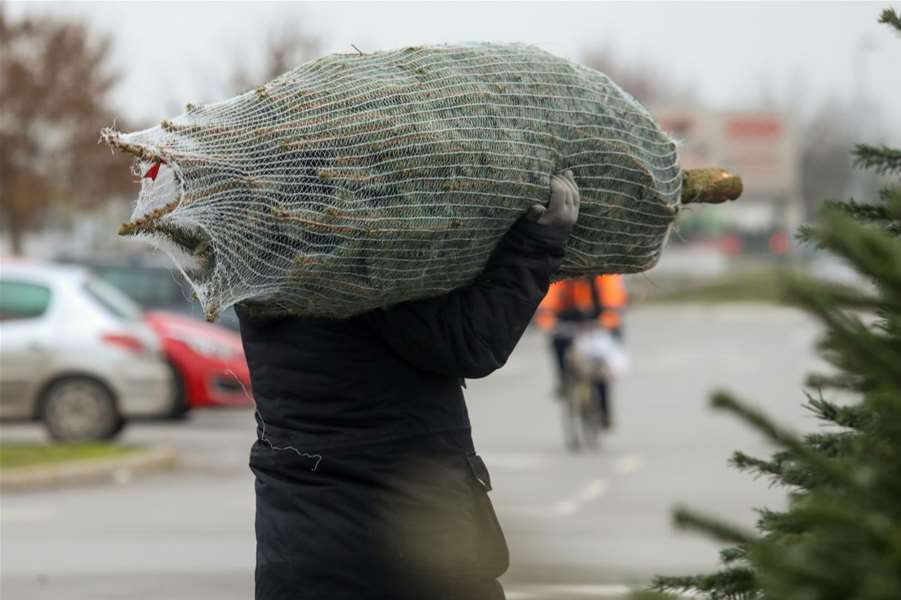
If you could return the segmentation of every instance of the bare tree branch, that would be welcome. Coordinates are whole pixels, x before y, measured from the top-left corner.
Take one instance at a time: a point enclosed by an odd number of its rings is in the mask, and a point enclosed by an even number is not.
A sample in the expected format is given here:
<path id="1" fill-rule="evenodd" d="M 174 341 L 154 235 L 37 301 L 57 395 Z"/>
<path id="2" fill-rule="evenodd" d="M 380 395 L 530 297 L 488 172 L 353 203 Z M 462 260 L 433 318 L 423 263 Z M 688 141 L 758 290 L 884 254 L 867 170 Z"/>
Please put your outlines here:
<path id="1" fill-rule="evenodd" d="M 0 7 L 0 148 L 0 214 L 9 233 L 13 253 L 20 253 L 23 232 L 39 223 L 53 203 L 65 203 L 83 207 L 97 204 L 132 187 L 127 171 L 113 161 L 107 149 L 96 144 L 99 130 L 111 122 L 113 113 L 108 95 L 120 76 L 107 66 L 111 46 L 109 38 L 96 36 L 82 24 L 41 15 L 12 21 Z"/>

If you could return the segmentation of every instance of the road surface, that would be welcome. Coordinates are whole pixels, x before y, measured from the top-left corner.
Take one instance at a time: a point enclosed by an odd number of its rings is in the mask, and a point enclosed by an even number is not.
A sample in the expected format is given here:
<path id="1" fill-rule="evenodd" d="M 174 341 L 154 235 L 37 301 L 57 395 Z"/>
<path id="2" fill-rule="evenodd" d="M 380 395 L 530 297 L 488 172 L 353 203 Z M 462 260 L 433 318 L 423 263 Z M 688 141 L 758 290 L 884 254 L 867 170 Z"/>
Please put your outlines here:
<path id="1" fill-rule="evenodd" d="M 733 448 L 766 455 L 768 447 L 758 435 L 728 416 L 712 412 L 707 405 L 710 390 L 725 386 L 802 430 L 817 426 L 801 407 L 804 374 L 822 366 L 811 350 L 819 327 L 806 317 L 789 309 L 750 305 L 640 307 L 631 311 L 626 322 L 626 339 L 634 366 L 614 389 L 616 428 L 597 453 L 573 455 L 563 450 L 557 405 L 551 398 L 551 364 L 543 336 L 529 332 L 505 368 L 486 379 L 470 382 L 467 394 L 476 445 L 492 472 L 494 489 L 491 494 L 511 548 L 511 569 L 503 580 L 510 599 L 620 598 L 628 587 L 661 573 L 694 573 L 715 567 L 718 547 L 694 534 L 674 530 L 670 523 L 671 508 L 681 503 L 751 526 L 754 506 L 781 506 L 782 492 L 727 468 L 726 461 Z M 124 441 L 176 446 L 186 465 L 177 471 L 95 487 L 2 496 L 0 500 L 2 591 L 3 600 L 47 599 L 244 600 L 252 597 L 252 567 L 254 558 L 252 477 L 246 459 L 255 432 L 251 411 L 216 411 L 198 414 L 185 424 L 146 424 L 128 428 Z M 36 426 L 6 426 L 4 440 L 39 438 L 43 432 Z"/>

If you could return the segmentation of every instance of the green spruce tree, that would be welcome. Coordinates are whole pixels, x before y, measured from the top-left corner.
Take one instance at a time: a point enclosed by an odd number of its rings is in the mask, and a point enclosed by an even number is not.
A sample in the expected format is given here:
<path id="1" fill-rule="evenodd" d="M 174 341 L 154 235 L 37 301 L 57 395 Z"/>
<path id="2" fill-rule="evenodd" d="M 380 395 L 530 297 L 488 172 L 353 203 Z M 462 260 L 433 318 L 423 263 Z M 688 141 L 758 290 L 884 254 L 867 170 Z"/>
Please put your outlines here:
<path id="1" fill-rule="evenodd" d="M 748 532 L 688 510 L 678 510 L 674 516 L 679 525 L 699 530 L 731 544 L 721 552 L 722 568 L 713 574 L 679 577 L 658 577 L 652 586 L 659 594 L 684 593 L 711 600 L 901 600 L 901 150 L 860 144 L 854 150 L 856 166 L 888 177 L 891 181 L 872 202 L 841 201 L 827 202 L 817 223 L 801 229 L 800 238 L 847 261 L 869 284 L 854 289 L 796 276 L 785 283 L 786 298 L 817 318 L 826 328 L 819 350 L 835 371 L 810 377 L 806 407 L 827 426 L 822 431 L 800 437 L 725 391 L 714 394 L 712 406 L 733 413 L 781 447 L 768 460 L 736 452 L 730 461 L 736 468 L 767 479 L 788 489 L 789 502 L 786 511 L 760 510 L 755 532 Z M 886 9 L 879 20 L 901 34 L 901 19 L 893 9 Z"/>

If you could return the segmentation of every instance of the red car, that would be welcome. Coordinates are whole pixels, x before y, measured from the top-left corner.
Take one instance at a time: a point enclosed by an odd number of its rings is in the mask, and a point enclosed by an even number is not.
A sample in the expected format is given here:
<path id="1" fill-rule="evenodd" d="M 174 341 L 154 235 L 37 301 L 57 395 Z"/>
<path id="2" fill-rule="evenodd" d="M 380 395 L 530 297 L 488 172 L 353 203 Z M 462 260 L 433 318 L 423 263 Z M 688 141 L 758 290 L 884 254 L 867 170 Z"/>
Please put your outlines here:
<path id="1" fill-rule="evenodd" d="M 160 338 L 163 350 L 175 374 L 177 392 L 169 417 L 181 417 L 191 409 L 203 407 L 246 407 L 254 405 L 250 390 L 250 380 L 240 336 L 225 328 L 170 312 L 160 311 L 147 311 L 144 319 Z"/>

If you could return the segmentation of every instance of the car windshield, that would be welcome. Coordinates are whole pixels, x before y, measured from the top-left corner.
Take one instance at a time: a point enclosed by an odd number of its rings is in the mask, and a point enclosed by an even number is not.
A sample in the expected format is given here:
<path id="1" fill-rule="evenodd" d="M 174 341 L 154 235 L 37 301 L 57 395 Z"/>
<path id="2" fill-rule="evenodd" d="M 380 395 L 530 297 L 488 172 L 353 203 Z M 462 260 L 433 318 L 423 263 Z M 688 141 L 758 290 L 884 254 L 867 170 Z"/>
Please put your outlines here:
<path id="1" fill-rule="evenodd" d="M 142 311 L 139 305 L 134 302 L 125 295 L 113 287 L 99 279 L 91 278 L 85 282 L 83 287 L 86 293 L 105 309 L 117 317 L 124 320 L 135 320 L 141 317 Z"/>
<path id="2" fill-rule="evenodd" d="M 92 271 L 100 278 L 120 291 L 145 308 L 174 308 L 189 312 L 190 304 L 186 299 L 186 294 L 173 275 L 171 271 L 159 268 L 135 266 L 123 267 L 119 266 L 100 265 L 91 267 Z"/>

